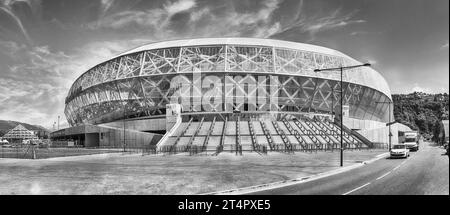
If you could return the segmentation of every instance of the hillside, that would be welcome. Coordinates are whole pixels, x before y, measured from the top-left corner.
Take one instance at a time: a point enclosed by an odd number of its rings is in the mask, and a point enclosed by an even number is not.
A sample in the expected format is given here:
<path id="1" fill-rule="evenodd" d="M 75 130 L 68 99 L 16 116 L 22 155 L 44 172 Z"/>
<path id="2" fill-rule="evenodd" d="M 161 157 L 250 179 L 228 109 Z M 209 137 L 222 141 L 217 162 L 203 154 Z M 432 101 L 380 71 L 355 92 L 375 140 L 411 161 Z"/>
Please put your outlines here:
<path id="1" fill-rule="evenodd" d="M 7 133 L 9 130 L 15 127 L 19 124 L 21 124 L 26 128 L 30 130 L 48 132 L 48 129 L 38 125 L 33 125 L 25 123 L 19 122 L 14 121 L 0 120 L 0 137 Z"/>
<path id="2" fill-rule="evenodd" d="M 394 116 L 397 121 L 410 127 L 415 130 L 419 130 L 425 137 L 430 137 L 434 135 L 439 128 L 439 121 L 449 118 L 449 96 L 447 93 L 441 94 L 429 94 L 417 92 L 409 94 L 393 94 L 392 96 L 394 103 Z"/>

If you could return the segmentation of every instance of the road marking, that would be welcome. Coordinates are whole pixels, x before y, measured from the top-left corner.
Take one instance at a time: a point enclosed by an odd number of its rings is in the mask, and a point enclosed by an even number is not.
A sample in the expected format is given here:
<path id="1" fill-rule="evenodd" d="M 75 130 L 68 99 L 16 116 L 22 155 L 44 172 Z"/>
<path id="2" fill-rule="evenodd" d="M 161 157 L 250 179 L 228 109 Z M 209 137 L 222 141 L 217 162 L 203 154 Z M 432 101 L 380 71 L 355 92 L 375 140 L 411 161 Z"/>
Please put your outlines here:
<path id="1" fill-rule="evenodd" d="M 366 184 L 365 184 L 350 191 L 343 194 L 341 195 L 346 195 L 358 190 L 364 187 L 369 185 L 370 183 L 370 182 Z"/>
<path id="2" fill-rule="evenodd" d="M 404 161 L 397 166 L 392 170 L 377 178 L 374 180 L 378 180 L 383 178 L 388 175 L 393 171 L 397 169 L 403 165 L 407 160 Z M 368 183 L 367 183 L 350 191 L 343 194 L 341 195 L 347 195 L 360 189 L 372 183 L 370 182 Z"/>
<path id="3" fill-rule="evenodd" d="M 383 153 L 376 156 L 377 158 L 383 156 L 385 156 L 389 154 L 388 152 L 384 153 Z"/>
<path id="4" fill-rule="evenodd" d="M 401 165 L 399 165 L 392 170 L 393 171 L 399 168 Z"/>
<path id="5" fill-rule="evenodd" d="M 381 179 L 391 173 L 391 171 L 390 171 L 385 174 L 381 176 L 376 179 L 377 180 Z"/>
<path id="6" fill-rule="evenodd" d="M 393 169 L 392 171 L 393 171 L 397 169 L 403 165 L 406 161 L 407 160 L 404 161 Z"/>
<path id="7" fill-rule="evenodd" d="M 374 162 L 381 159 L 385 157 L 390 154 L 387 152 L 382 154 L 381 154 L 375 158 L 369 160 L 362 163 L 352 165 L 334 170 L 305 177 L 288 180 L 264 184 L 241 188 L 235 189 L 226 190 L 199 194 L 200 195 L 239 195 L 252 193 L 271 190 L 275 190 L 283 187 L 297 185 L 324 178 L 339 174 L 345 172 L 358 168 L 362 167 L 367 164 Z"/>

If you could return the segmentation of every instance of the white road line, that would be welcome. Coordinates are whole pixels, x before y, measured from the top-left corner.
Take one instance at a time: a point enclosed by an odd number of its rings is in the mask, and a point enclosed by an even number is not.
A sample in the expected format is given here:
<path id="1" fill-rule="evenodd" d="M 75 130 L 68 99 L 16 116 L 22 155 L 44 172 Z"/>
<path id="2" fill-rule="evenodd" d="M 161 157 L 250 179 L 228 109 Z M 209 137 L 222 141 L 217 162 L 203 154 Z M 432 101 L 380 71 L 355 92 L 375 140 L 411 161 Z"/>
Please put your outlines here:
<path id="1" fill-rule="evenodd" d="M 392 170 L 393 171 L 399 168 L 401 165 L 400 165 L 396 167 Z"/>
<path id="2" fill-rule="evenodd" d="M 397 169 L 403 165 L 406 161 L 407 160 L 404 161 L 399 165 L 392 170 L 393 171 Z"/>
<path id="3" fill-rule="evenodd" d="M 406 161 L 406 160 L 404 161 L 397 166 L 392 170 L 379 177 L 376 179 L 374 180 L 378 180 L 383 178 L 389 174 L 393 171 L 397 169 L 403 165 Z M 343 194 L 341 195 L 347 195 L 360 189 L 372 183 L 370 182 L 368 183 L 367 183 L 350 191 Z"/>
<path id="4" fill-rule="evenodd" d="M 369 185 L 370 183 L 370 182 L 366 184 L 365 184 L 350 191 L 343 194 L 341 195 L 346 195 L 358 190 L 364 187 Z"/>
<path id="5" fill-rule="evenodd" d="M 376 179 L 377 180 L 384 178 L 386 176 L 392 172 L 390 171 L 385 174 L 381 176 Z"/>

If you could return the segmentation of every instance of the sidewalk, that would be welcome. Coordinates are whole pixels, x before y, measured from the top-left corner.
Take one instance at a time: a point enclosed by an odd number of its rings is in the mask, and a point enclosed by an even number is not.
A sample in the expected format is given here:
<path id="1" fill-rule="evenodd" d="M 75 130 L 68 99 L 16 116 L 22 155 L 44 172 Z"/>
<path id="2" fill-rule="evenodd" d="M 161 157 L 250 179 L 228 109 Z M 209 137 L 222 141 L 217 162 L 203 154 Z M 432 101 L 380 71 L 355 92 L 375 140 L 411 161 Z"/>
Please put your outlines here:
<path id="1" fill-rule="evenodd" d="M 216 156 L 144 156 L 140 154 L 122 155 L 118 153 L 103 155 L 95 155 L 35 160 L 18 160 L 0 161 L 0 194 L 140 194 L 200 194 L 216 192 L 223 190 L 234 190 L 257 185 L 274 184 L 282 182 L 296 182 L 323 173 L 339 169 L 339 152 L 332 152 L 302 153 L 288 154 L 271 152 L 267 155 L 259 155 L 255 153 L 244 153 L 244 156 L 237 156 L 233 154 L 224 152 Z M 387 150 L 345 151 L 344 156 L 344 166 L 362 165 L 364 161 L 373 159 Z M 36 187 L 40 187 L 39 193 L 30 193 Z"/>

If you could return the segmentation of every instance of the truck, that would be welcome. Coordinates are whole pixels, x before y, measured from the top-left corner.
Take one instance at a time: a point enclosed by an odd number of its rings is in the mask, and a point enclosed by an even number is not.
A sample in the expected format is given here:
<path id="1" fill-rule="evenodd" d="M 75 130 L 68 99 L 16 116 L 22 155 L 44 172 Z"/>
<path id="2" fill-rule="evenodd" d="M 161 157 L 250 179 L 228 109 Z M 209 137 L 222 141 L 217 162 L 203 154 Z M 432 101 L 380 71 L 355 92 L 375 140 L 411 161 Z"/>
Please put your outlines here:
<path id="1" fill-rule="evenodd" d="M 419 140 L 420 136 L 418 131 L 402 131 L 404 132 L 399 131 L 399 142 L 406 145 L 407 149 L 411 150 L 412 151 L 418 151 L 419 149 Z"/>

